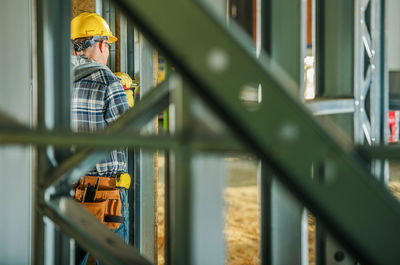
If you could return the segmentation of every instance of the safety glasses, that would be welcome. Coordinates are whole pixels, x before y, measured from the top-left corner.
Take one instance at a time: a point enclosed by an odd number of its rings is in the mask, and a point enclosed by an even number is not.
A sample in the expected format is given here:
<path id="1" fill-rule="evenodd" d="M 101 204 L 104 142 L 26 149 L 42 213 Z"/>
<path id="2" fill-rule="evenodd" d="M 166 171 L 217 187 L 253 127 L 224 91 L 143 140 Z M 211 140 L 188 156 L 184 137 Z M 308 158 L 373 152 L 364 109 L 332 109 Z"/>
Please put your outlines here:
<path id="1" fill-rule="evenodd" d="M 111 48 L 112 47 L 110 43 L 106 42 L 106 40 L 104 39 L 97 39 L 99 40 L 95 40 L 95 42 L 103 42 L 104 40 L 104 44 L 106 44 L 110 50 Z"/>

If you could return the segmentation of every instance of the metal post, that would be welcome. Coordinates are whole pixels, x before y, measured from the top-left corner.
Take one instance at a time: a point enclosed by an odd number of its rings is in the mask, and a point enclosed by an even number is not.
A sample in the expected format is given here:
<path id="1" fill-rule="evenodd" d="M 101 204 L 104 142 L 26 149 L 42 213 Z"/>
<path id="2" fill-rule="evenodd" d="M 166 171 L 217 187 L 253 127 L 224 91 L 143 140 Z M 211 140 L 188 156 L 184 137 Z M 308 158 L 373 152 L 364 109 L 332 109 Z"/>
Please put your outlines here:
<path id="1" fill-rule="evenodd" d="M 103 10 L 103 0 L 95 0 L 95 11 L 98 15 L 102 16 Z"/>
<path id="2" fill-rule="evenodd" d="M 317 75 L 316 86 L 316 93 L 319 98 L 331 98 L 350 97 L 353 93 L 357 94 L 358 90 L 352 86 L 354 76 L 352 66 L 355 61 L 353 58 L 353 46 L 354 32 L 352 28 L 354 16 L 354 3 L 350 1 L 332 1 L 316 0 L 316 71 Z M 345 262 L 345 264 L 351 264 L 355 261 L 346 251 L 331 238 L 329 234 L 321 225 L 320 221 L 316 219 L 316 259 L 317 265 L 334 264 L 338 262 Z M 332 119 L 347 132 L 351 132 L 351 124 L 345 116 L 336 116 Z M 355 104 L 354 109 L 349 106 L 349 110 L 345 112 L 343 106 L 330 114 L 351 113 L 357 108 L 357 100 L 349 100 L 350 104 Z M 329 169 L 325 167 L 325 163 L 319 165 L 314 170 L 322 179 Z M 359 133 L 358 128 L 354 127 L 354 132 L 357 139 Z M 335 256 L 335 252 L 344 254 L 342 258 Z M 355 115 L 354 122 L 358 119 Z M 339 16 L 340 24 L 338 21 Z"/>
<path id="3" fill-rule="evenodd" d="M 388 140 L 388 136 L 387 132 L 388 128 L 387 124 L 388 102 L 388 89 L 386 65 L 387 56 L 385 56 L 385 6 L 386 0 L 372 0 L 371 5 L 371 36 L 374 55 L 371 62 L 374 67 L 374 77 L 371 83 L 370 102 L 370 114 L 373 144 L 377 145 L 382 144 L 387 144 Z M 374 176 L 381 180 L 383 184 L 388 177 L 388 171 L 385 167 L 385 160 L 378 160 L 374 159 L 371 164 L 371 171 Z"/>
<path id="4" fill-rule="evenodd" d="M 306 52 L 306 0 L 269 0 L 268 4 L 271 11 L 271 29 L 270 44 L 271 48 L 270 55 L 287 73 L 298 85 L 298 97 L 300 101 L 304 101 L 304 60 Z"/>
<path id="5" fill-rule="evenodd" d="M 171 128 L 173 133 L 178 133 L 184 137 L 180 146 L 175 152 L 171 154 L 172 172 L 169 185 L 170 204 L 169 211 L 170 209 L 169 229 L 170 233 L 168 250 L 169 258 L 168 256 L 169 265 L 176 264 L 192 264 L 192 248 L 191 231 L 192 219 L 191 194 L 192 189 L 191 170 L 191 153 L 185 138 L 189 135 L 191 126 L 189 99 L 189 91 L 184 85 L 183 81 L 180 76 L 172 75 L 169 80 L 172 91 L 172 101 L 174 105 L 174 112 L 169 117 L 175 116 L 175 119 L 171 119 Z"/>
<path id="6" fill-rule="evenodd" d="M 266 265 L 272 264 L 272 251 L 273 247 L 272 232 L 272 211 L 271 194 L 273 173 L 266 163 L 260 162 L 259 169 L 260 178 L 261 194 L 261 230 L 260 228 L 261 234 L 260 254 L 261 264 Z"/>
<path id="7" fill-rule="evenodd" d="M 36 160 L 35 171 L 33 181 L 33 210 L 33 220 L 32 222 L 33 232 L 32 232 L 35 244 L 33 246 L 32 260 L 34 265 L 40 265 L 44 264 L 44 224 L 43 215 L 40 210 L 44 203 L 44 193 L 41 186 L 46 168 L 45 167 L 46 159 L 44 147 L 38 147 L 36 150 Z M 44 23 L 41 18 L 44 14 L 42 9 L 43 1 L 37 0 L 36 4 L 37 12 L 36 10 L 37 19 L 36 23 L 37 27 L 37 62 L 38 80 L 37 103 L 37 128 L 45 128 L 45 113 L 44 106 L 45 102 L 44 75 L 44 36 L 43 38 L 44 30 Z"/>
<path id="8" fill-rule="evenodd" d="M 50 129 L 70 129 L 70 100 L 65 100 L 71 98 L 70 39 L 71 2 L 63 0 L 57 1 L 37 0 L 38 28 L 38 85 L 39 83 L 38 102 L 39 109 L 38 114 L 38 127 Z M 37 174 L 35 182 L 36 188 L 35 222 L 36 242 L 38 242 L 35 254 L 34 264 L 51 264 L 55 262 L 61 264 L 69 264 L 69 240 L 48 221 L 48 225 L 44 226 L 43 221 L 42 210 L 44 202 L 44 190 L 43 185 L 45 178 L 45 173 L 49 168 L 48 160 L 54 166 L 56 165 L 68 156 L 70 152 L 60 151 L 56 151 L 49 146 L 46 150 L 42 146 L 37 153 L 38 157 Z M 44 258 L 44 250 L 49 254 Z M 50 236 L 44 237 L 44 233 L 49 233 Z M 61 255 L 56 256 L 55 252 L 52 249 Z"/>
<path id="9" fill-rule="evenodd" d="M 116 31 L 115 24 L 115 6 L 112 1 L 108 0 L 103 0 L 102 5 L 102 11 L 103 17 L 108 23 L 110 27 L 111 33 L 112 31 L 114 35 Z M 116 49 L 115 44 L 110 51 L 110 54 L 108 62 L 108 67 L 114 72 L 115 72 L 116 66 Z"/>
<path id="10" fill-rule="evenodd" d="M 269 4 L 271 12 L 271 23 L 270 52 L 271 56 L 288 74 L 298 85 L 297 93 L 299 100 L 304 102 L 304 61 L 306 50 L 306 1 L 290 0 L 270 0 Z M 263 192 L 271 192 L 271 197 L 272 235 L 271 242 L 272 250 L 272 258 L 271 263 L 279 265 L 288 264 L 308 264 L 308 233 L 303 228 L 307 221 L 304 206 L 298 202 L 288 190 L 276 180 L 272 180 L 271 189 L 270 191 L 263 189 Z"/>
<path id="11" fill-rule="evenodd" d="M 36 13 L 34 1 L 5 1 L 0 10 L 1 33 L 4 41 L 0 42 L 0 47 L 3 51 L 0 75 L 1 85 L 0 109 L 1 111 L 0 126 L 3 130 L 7 126 L 19 128 L 23 125 L 27 127 L 35 125 L 34 110 L 36 106 L 33 102 L 36 91 L 36 80 L 35 56 L 36 52 L 34 43 L 36 36 L 35 30 L 36 20 Z M 32 179 L 34 172 L 34 152 L 30 146 L 8 146 L 0 145 L 0 166 L 1 170 L 0 201 L 1 216 L 0 223 L 0 264 L 31 264 L 34 251 L 35 241 L 31 238 L 35 228 L 32 217 L 34 213 L 35 205 L 32 201 L 34 194 Z M 5 115 L 10 117 L 4 119 Z"/>
<path id="12" fill-rule="evenodd" d="M 193 166 L 192 171 L 190 196 L 191 206 L 191 231 L 190 229 L 192 249 L 191 264 L 195 265 L 212 264 L 225 264 L 224 225 L 223 191 L 225 185 L 226 173 L 226 166 L 222 156 L 215 155 L 204 153 L 206 154 L 196 155 L 193 158 L 193 163 L 187 162 Z"/>
<path id="13" fill-rule="evenodd" d="M 120 34 L 119 38 L 120 48 L 120 71 L 123 72 L 127 73 L 128 69 L 127 60 L 128 62 L 128 46 L 127 42 L 128 38 L 127 23 L 127 18 L 123 12 L 120 12 L 119 15 L 120 21 L 119 26 L 120 24 L 120 31 L 119 29 Z"/>
<path id="14" fill-rule="evenodd" d="M 152 151 L 146 151 L 141 149 L 135 156 L 138 163 L 136 168 L 135 199 L 135 221 L 135 245 L 144 256 L 151 261 L 154 261 L 155 241 L 155 226 L 154 222 L 155 218 L 154 211 L 154 172 L 153 170 L 154 160 Z M 140 37 L 139 58 L 138 56 L 140 73 L 140 97 L 143 98 L 153 86 L 154 81 L 153 76 L 153 48 L 141 35 Z M 149 122 L 141 131 L 144 134 L 153 134 L 154 130 L 153 122 Z"/>

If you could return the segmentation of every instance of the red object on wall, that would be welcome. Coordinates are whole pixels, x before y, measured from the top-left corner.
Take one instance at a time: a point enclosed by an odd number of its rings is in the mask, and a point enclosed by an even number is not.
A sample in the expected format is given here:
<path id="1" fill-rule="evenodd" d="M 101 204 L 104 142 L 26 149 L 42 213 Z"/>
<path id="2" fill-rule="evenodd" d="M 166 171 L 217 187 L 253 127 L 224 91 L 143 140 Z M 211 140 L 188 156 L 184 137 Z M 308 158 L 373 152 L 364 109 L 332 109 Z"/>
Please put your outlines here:
<path id="1" fill-rule="evenodd" d="M 389 135 L 389 137 L 388 142 L 390 143 L 399 141 L 399 111 L 389 111 L 388 114 Z"/>
<path id="2" fill-rule="evenodd" d="M 312 10 L 312 0 L 307 0 L 307 44 L 310 48 L 312 45 L 312 15 L 313 17 Z"/>

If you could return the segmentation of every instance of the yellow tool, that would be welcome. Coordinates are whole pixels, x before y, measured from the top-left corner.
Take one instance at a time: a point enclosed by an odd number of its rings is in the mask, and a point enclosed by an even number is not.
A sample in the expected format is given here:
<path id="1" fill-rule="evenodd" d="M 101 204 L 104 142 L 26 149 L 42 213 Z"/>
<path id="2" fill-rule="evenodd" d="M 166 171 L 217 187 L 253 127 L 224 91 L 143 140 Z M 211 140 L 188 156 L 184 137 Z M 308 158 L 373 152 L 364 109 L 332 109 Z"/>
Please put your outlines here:
<path id="1" fill-rule="evenodd" d="M 115 177 L 116 187 L 122 187 L 126 189 L 129 189 L 131 182 L 131 178 L 129 174 L 127 173 L 123 173 L 119 175 L 118 175 Z"/>
<path id="2" fill-rule="evenodd" d="M 134 105 L 134 97 L 133 92 L 130 88 L 132 87 L 133 81 L 131 77 L 127 74 L 122 72 L 118 72 L 114 73 L 117 77 L 121 79 L 121 84 L 123 87 L 126 94 L 129 105 L 132 108 Z"/>

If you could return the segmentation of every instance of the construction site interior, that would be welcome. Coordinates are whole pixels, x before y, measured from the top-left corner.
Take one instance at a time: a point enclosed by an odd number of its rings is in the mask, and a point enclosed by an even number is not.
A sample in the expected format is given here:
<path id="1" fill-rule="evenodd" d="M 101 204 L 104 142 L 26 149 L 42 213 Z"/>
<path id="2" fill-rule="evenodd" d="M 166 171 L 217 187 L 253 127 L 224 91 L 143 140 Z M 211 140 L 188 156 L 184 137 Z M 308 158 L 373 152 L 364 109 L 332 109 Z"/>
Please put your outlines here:
<path id="1" fill-rule="evenodd" d="M 0 210 L 0 265 L 53 264 L 74 265 L 77 244 L 90 253 L 88 264 L 100 264 L 181 265 L 313 265 L 400 264 L 400 149 L 399 145 L 400 99 L 400 0 L 53 0 L 5 0 L 0 11 L 2 61 L 0 75 L 2 95 L 0 99 Z M 103 132 L 90 134 L 72 133 L 70 125 L 72 87 L 71 48 L 71 19 L 85 12 L 96 13 L 106 20 L 118 41 L 111 46 L 107 65 L 113 73 L 126 73 L 131 80 L 125 91 L 132 98 L 130 110 Z M 128 191 L 129 225 L 129 244 L 125 243 L 75 201 L 72 185 L 115 147 L 124 149 L 132 182 Z"/>

